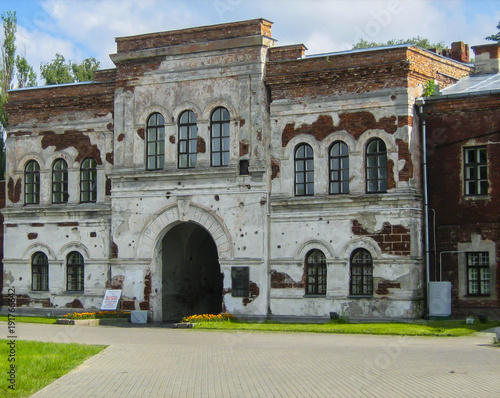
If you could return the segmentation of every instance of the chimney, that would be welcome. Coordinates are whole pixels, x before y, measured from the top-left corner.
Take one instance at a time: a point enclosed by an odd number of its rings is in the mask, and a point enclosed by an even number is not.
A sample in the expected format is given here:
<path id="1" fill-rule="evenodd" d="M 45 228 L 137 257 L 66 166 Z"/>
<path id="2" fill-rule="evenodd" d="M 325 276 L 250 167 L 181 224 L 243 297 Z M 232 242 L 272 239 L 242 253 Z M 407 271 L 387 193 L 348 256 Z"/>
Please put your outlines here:
<path id="1" fill-rule="evenodd" d="M 495 44 L 490 44 L 474 46 L 472 48 L 475 54 L 475 74 L 494 74 L 500 72 L 500 43 L 493 43 Z"/>
<path id="2" fill-rule="evenodd" d="M 453 42 L 451 45 L 450 54 L 450 58 L 463 63 L 467 63 L 470 62 L 469 51 L 469 46 L 463 42 L 459 41 L 460 42 Z"/>

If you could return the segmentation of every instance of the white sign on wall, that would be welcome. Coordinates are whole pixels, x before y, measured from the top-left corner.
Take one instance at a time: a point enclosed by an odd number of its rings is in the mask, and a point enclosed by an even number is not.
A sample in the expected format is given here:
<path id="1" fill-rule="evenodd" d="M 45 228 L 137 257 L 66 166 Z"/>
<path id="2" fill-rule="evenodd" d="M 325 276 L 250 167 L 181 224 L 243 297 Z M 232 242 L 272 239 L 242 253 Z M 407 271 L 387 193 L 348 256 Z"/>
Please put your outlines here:
<path id="1" fill-rule="evenodd" d="M 106 292 L 101 306 L 101 310 L 116 310 L 121 294 L 121 290 L 106 290 Z"/>

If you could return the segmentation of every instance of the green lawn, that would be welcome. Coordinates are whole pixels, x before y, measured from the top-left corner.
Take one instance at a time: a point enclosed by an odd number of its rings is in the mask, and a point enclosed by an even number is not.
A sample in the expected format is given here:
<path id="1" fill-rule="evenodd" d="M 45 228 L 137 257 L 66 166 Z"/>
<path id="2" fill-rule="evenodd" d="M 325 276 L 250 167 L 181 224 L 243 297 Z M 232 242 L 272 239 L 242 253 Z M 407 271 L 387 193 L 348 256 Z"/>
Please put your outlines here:
<path id="1" fill-rule="evenodd" d="M 15 322 L 18 323 L 34 323 L 51 324 L 55 324 L 57 319 L 62 318 L 62 316 L 60 317 L 40 317 L 20 316 L 16 316 L 15 318 Z M 0 322 L 8 322 L 8 316 L 6 315 L 0 315 Z"/>
<path id="2" fill-rule="evenodd" d="M 15 347 L 15 362 L 8 362 L 11 347 L 9 347 L 8 340 L 0 340 L 0 358 L 2 358 L 2 376 L 0 379 L 0 389 L 2 397 L 28 397 L 79 365 L 87 359 L 103 350 L 106 346 L 97 346 L 74 344 L 47 343 L 31 341 L 16 340 Z M 15 364 L 15 390 L 7 388 L 10 384 L 8 380 L 9 376 L 8 372 L 10 364 Z"/>
<path id="3" fill-rule="evenodd" d="M 490 328 L 500 326 L 500 322 L 496 321 L 492 321 L 484 323 L 477 323 L 473 325 L 466 325 L 464 321 L 448 320 L 450 321 L 421 321 L 413 323 L 357 323 L 341 324 L 337 323 L 313 324 L 304 324 L 269 322 L 258 323 L 250 322 L 203 322 L 195 325 L 195 329 L 237 330 L 278 331 L 324 333 L 351 334 L 401 335 L 402 336 L 439 336 L 443 337 L 454 336 L 463 336 L 470 335 L 476 332 Z"/>

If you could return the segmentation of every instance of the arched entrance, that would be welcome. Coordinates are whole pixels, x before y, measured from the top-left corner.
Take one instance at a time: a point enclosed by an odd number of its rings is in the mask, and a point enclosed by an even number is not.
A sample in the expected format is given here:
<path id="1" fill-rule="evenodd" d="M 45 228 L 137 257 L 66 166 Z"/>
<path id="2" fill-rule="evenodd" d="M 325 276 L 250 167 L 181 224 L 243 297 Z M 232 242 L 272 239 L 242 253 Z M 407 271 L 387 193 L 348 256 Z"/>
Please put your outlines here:
<path id="1" fill-rule="evenodd" d="M 222 300 L 223 278 L 219 265 L 217 248 L 213 238 L 206 229 L 193 222 L 183 222 L 170 229 L 162 240 L 162 321 L 178 321 L 184 316 L 195 314 L 212 313 L 220 313 L 222 309 Z"/>

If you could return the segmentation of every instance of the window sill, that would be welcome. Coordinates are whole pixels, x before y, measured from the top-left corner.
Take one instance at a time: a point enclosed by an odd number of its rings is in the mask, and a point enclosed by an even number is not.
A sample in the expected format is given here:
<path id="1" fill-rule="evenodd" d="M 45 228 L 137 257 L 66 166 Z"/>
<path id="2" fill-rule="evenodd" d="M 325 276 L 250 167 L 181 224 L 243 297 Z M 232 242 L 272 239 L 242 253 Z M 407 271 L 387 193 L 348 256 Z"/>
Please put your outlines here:
<path id="1" fill-rule="evenodd" d="M 369 298 L 369 299 L 373 298 L 373 295 L 349 295 L 348 298 L 351 299 L 364 299 Z"/>
<path id="2" fill-rule="evenodd" d="M 489 200 L 491 199 L 489 195 L 463 195 L 463 199 L 468 201 L 469 200 Z"/>
<path id="3" fill-rule="evenodd" d="M 83 289 L 82 291 L 64 291 L 63 294 L 84 294 L 84 293 Z"/>
<path id="4" fill-rule="evenodd" d="M 468 294 L 464 297 L 469 298 L 479 298 L 479 299 L 483 298 L 487 298 L 491 297 L 491 294 Z"/>
<path id="5" fill-rule="evenodd" d="M 326 298 L 326 294 L 306 294 L 302 296 L 304 297 L 302 298 Z"/>

